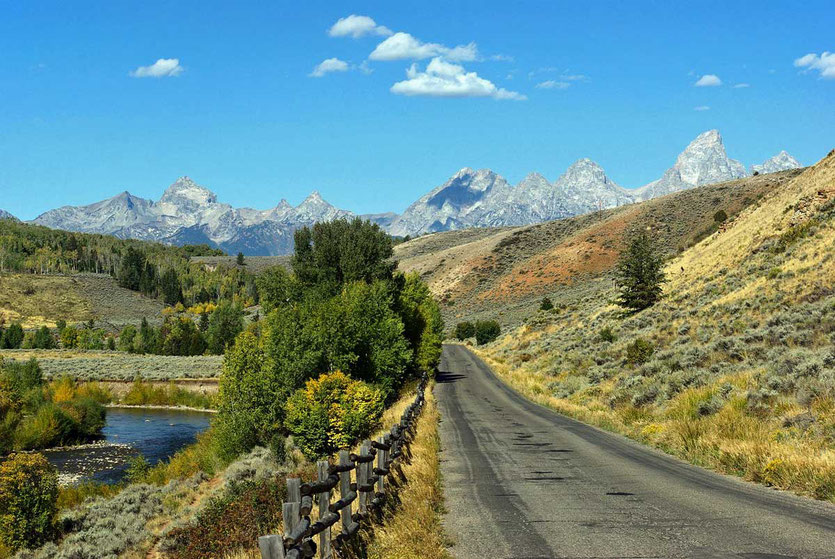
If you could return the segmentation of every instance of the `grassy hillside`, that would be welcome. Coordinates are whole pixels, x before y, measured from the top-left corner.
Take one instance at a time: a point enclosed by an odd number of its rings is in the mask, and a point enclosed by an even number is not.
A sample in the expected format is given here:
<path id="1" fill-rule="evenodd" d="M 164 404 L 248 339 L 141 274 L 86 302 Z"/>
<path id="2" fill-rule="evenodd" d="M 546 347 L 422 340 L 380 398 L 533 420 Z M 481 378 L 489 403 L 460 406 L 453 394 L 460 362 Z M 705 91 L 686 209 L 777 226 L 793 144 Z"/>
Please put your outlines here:
<path id="1" fill-rule="evenodd" d="M 506 381 L 533 399 L 581 419 L 623 433 L 704 466 L 823 499 L 835 500 L 835 175 L 835 152 L 800 174 L 784 174 L 762 193 L 762 199 L 744 208 L 722 228 L 669 262 L 663 300 L 649 309 L 628 316 L 610 303 L 615 294 L 611 282 L 586 283 L 586 297 L 561 299 L 555 312 L 541 312 L 480 351 Z M 675 200 L 678 216 L 709 212 L 684 207 L 684 201 L 706 200 L 695 190 L 690 198 L 672 196 L 656 201 L 655 208 L 669 207 Z M 677 239 L 662 227 L 651 231 L 668 249 L 699 236 L 698 229 Z M 619 212 L 641 211 L 639 206 Z"/>
<path id="2" fill-rule="evenodd" d="M 667 255 L 672 256 L 694 244 L 720 227 L 714 216 L 721 209 L 730 219 L 773 190 L 790 181 L 802 171 L 793 170 L 692 189 L 639 204 L 635 204 L 577 217 L 524 227 L 454 231 L 424 236 L 397 246 L 394 251 L 402 269 L 419 272 L 443 304 L 445 318 L 450 324 L 465 318 L 497 318 L 506 325 L 516 324 L 537 309 L 537 301 L 546 295 L 556 300 L 574 301 L 594 295 L 609 285 L 610 273 L 619 255 L 624 234 L 650 227 Z"/>
<path id="3" fill-rule="evenodd" d="M 137 324 L 145 317 L 152 322 L 159 321 L 160 313 L 164 306 L 161 301 L 142 296 L 136 292 L 118 286 L 116 280 L 108 275 L 96 274 L 55 275 L 7 274 L 0 276 L 0 319 L 8 323 L 20 321 L 24 328 L 34 328 L 43 325 L 54 327 L 57 320 L 62 319 L 69 323 L 84 322 L 92 318 L 101 323 L 117 328 L 129 323 Z"/>

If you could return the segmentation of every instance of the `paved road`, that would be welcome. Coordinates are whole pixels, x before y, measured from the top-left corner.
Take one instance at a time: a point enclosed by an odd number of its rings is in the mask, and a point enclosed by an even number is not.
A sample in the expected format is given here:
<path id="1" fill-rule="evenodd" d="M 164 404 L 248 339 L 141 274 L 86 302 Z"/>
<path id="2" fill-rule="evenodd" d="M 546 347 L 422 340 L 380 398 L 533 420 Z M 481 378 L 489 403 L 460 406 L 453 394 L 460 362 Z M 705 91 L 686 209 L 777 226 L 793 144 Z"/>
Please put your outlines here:
<path id="1" fill-rule="evenodd" d="M 542 558 L 546 557 L 623 558 L 651 557 L 748 558 L 806 558 L 835 557 L 835 506 L 790 495 L 697 468 L 616 435 L 598 430 L 532 404 L 502 384 L 482 362 L 462 346 L 445 345 L 436 392 L 441 412 L 442 468 L 448 513 L 443 523 L 456 543 L 451 552 L 458 558 Z"/>

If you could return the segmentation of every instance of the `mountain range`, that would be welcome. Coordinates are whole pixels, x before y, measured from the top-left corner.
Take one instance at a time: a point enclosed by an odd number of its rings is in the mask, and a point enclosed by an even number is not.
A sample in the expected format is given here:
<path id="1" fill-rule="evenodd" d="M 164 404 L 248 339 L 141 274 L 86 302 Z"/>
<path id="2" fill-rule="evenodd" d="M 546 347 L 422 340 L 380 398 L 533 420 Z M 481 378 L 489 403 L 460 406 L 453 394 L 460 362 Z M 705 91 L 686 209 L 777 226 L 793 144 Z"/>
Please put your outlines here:
<path id="1" fill-rule="evenodd" d="M 475 227 L 522 225 L 563 218 L 649 199 L 697 186 L 745 177 L 749 174 L 743 164 L 728 157 L 719 131 L 711 130 L 701 134 L 687 146 L 674 163 L 659 179 L 637 189 L 626 189 L 613 182 L 598 164 L 589 159 L 579 159 L 552 183 L 539 173 L 531 173 L 515 186 L 492 170 L 463 168 L 444 183 L 420 198 L 399 215 L 392 213 L 360 215 L 373 221 L 392 234 L 401 236 Z M 110 234 L 119 237 L 158 241 L 177 245 L 203 243 L 220 248 L 231 254 L 242 252 L 247 255 L 276 255 L 292 253 L 294 231 L 300 227 L 356 214 L 329 205 L 316 190 L 295 208 L 284 199 L 271 209 L 236 208 L 218 201 L 216 194 L 186 177 L 181 177 L 168 187 L 158 201 L 137 197 L 127 192 L 87 206 L 67 206 L 45 212 L 32 221 L 37 224 L 65 230 Z M 761 164 L 752 166 L 751 173 L 767 173 L 800 167 L 799 162 L 784 151 Z M 0 218 L 8 215 L 0 209 Z"/>

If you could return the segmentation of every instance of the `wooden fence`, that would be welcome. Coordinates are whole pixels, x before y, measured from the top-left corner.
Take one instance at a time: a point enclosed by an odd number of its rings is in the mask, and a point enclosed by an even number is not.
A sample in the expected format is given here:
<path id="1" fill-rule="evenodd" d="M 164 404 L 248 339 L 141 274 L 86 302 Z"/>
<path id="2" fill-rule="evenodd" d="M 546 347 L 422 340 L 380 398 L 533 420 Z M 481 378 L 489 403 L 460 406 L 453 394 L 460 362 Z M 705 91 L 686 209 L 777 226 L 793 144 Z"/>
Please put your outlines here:
<path id="1" fill-rule="evenodd" d="M 362 523 L 371 520 L 373 515 L 381 511 L 386 499 L 387 479 L 397 461 L 403 456 L 415 434 L 416 423 L 425 402 L 424 394 L 427 382 L 425 375 L 418 385 L 415 399 L 404 412 L 399 423 L 394 425 L 388 433 L 374 441 L 363 441 L 358 454 L 341 451 L 335 464 L 325 461 L 318 462 L 318 479 L 311 483 L 301 483 L 300 478 L 287 478 L 287 498 L 282 507 L 284 534 L 260 536 L 258 542 L 262 559 L 315 558 L 317 550 L 321 559 L 332 559 L 333 551 L 357 533 Z M 332 502 L 333 490 L 339 486 L 339 499 Z M 315 506 L 319 510 L 314 523 L 310 518 Z M 332 528 L 341 520 L 341 528 Z M 313 540 L 318 536 L 318 544 Z"/>

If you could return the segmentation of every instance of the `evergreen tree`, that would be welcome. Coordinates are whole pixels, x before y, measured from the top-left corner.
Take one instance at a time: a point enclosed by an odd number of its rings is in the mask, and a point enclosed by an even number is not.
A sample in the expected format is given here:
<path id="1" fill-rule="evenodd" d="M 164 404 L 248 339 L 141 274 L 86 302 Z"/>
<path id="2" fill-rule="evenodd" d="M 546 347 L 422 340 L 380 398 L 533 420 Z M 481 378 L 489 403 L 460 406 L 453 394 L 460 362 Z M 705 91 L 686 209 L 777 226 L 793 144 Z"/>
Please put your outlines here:
<path id="1" fill-rule="evenodd" d="M 182 287 L 177 272 L 173 268 L 167 270 L 162 276 L 160 281 L 163 298 L 166 305 L 172 306 L 183 301 Z"/>
<path id="2" fill-rule="evenodd" d="M 142 273 L 145 265 L 145 258 L 142 252 L 131 247 L 129 247 L 121 263 L 117 276 L 118 284 L 122 287 L 135 291 L 139 290 L 142 277 Z"/>
<path id="3" fill-rule="evenodd" d="M 198 325 L 199 330 L 204 333 L 208 330 L 209 324 L 209 314 L 205 310 L 200 313 Z"/>
<path id="4" fill-rule="evenodd" d="M 242 266 L 245 265 L 245 258 L 243 253 L 239 252 L 237 255 L 236 262 L 238 266 Z"/>
<path id="5" fill-rule="evenodd" d="M 3 338 L 0 342 L 3 349 L 16 349 L 20 348 L 24 338 L 24 331 L 19 323 L 12 323 L 3 334 Z"/>
<path id="6" fill-rule="evenodd" d="M 654 246 L 648 234 L 642 233 L 632 239 L 627 249 L 621 256 L 616 269 L 616 285 L 619 291 L 617 302 L 620 306 L 635 311 L 639 311 L 651 306 L 660 298 L 662 291 L 661 285 L 665 280 L 663 269 L 663 260 Z"/>

